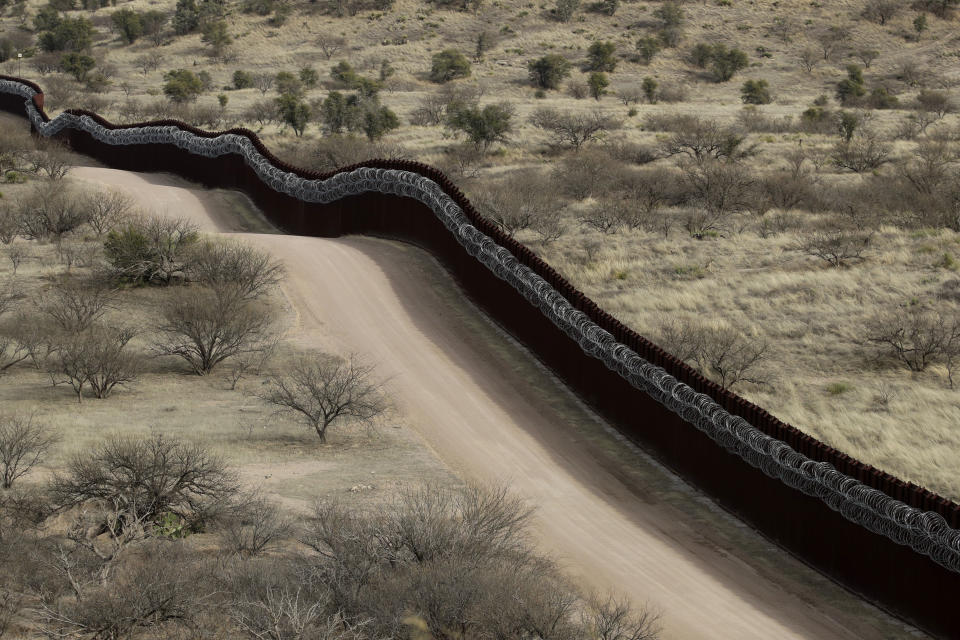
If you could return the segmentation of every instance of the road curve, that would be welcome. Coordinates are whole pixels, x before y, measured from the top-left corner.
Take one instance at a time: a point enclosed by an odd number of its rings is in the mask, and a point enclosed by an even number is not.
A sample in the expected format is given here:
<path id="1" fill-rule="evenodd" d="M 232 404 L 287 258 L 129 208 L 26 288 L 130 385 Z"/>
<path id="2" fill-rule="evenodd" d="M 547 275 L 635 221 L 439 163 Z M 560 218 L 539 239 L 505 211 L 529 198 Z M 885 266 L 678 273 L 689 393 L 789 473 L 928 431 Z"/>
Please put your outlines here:
<path id="1" fill-rule="evenodd" d="M 663 611 L 664 639 L 788 639 L 912 637 L 917 633 L 851 596 L 748 531 L 738 532 L 753 541 L 750 553 L 723 548 L 723 537 L 689 518 L 673 505 L 643 497 L 644 489 L 629 482 L 559 419 L 549 395 L 563 393 L 545 372 L 540 374 L 552 390 L 541 394 L 525 380 L 518 380 L 491 347 L 492 326 L 473 332 L 460 320 L 469 304 L 459 296 L 445 297 L 423 280 L 423 264 L 439 269 L 412 247 L 369 238 L 324 239 L 266 234 L 244 234 L 244 238 L 275 254 L 289 269 L 283 290 L 298 316 L 293 339 L 303 346 L 369 354 L 381 373 L 392 377 L 391 387 L 410 422 L 448 467 L 465 478 L 505 481 L 537 507 L 540 545 L 590 586 L 622 592 Z M 69 175 L 81 180 L 125 189 L 151 210 L 191 218 L 208 231 L 236 231 L 235 221 L 205 205 L 204 193 L 173 177 L 78 166 Z M 714 514 L 729 527 L 729 516 Z"/>

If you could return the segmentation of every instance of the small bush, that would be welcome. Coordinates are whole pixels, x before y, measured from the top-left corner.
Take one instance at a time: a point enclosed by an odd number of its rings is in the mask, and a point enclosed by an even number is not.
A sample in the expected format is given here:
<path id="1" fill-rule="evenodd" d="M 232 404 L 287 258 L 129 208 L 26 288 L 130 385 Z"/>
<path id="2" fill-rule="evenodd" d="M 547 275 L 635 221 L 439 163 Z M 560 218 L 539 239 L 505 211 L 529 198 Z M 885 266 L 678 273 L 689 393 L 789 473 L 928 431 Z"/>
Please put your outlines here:
<path id="1" fill-rule="evenodd" d="M 433 56 L 430 74 L 430 80 L 437 83 L 445 83 L 458 78 L 468 77 L 471 73 L 469 60 L 461 53 L 455 49 L 446 49 Z"/>
<path id="2" fill-rule="evenodd" d="M 756 105 L 769 104 L 772 100 L 767 80 L 748 80 L 741 86 L 741 98 L 744 103 Z"/>
<path id="3" fill-rule="evenodd" d="M 254 81 L 253 74 L 247 71 L 241 70 L 236 70 L 233 75 L 232 80 L 234 88 L 239 90 L 254 87 Z"/>
<path id="4" fill-rule="evenodd" d="M 596 41 L 589 46 L 587 53 L 587 70 L 599 72 L 612 72 L 616 69 L 617 60 L 615 56 L 616 47 L 613 42 L 605 41 Z"/>
<path id="5" fill-rule="evenodd" d="M 558 54 L 548 54 L 538 59 L 528 62 L 528 70 L 530 79 L 534 86 L 545 89 L 557 89 L 561 80 L 569 76 L 571 68 L 570 62 L 565 58 Z"/>

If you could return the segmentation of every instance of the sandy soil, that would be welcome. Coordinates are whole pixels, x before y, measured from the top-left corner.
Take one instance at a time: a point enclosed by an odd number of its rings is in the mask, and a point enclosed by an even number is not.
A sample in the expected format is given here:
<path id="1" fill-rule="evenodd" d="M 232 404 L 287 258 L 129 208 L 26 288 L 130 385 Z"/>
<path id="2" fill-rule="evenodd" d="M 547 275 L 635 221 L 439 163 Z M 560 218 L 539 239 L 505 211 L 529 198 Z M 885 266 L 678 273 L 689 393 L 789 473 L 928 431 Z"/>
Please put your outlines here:
<path id="1" fill-rule="evenodd" d="M 715 509 L 709 518 L 685 517 L 690 511 L 629 480 L 629 473 L 612 466 L 588 437 L 565 423 L 550 399 L 563 392 L 558 385 L 545 393 L 505 364 L 495 344 L 498 330 L 488 325 L 473 332 L 465 323 L 469 302 L 439 291 L 451 284 L 425 286 L 421 271 L 429 260 L 413 248 L 370 238 L 325 239 L 246 233 L 244 237 L 283 259 L 289 272 L 283 289 L 298 317 L 292 337 L 302 347 L 367 354 L 391 380 L 390 386 L 401 409 L 433 450 L 453 471 L 466 478 L 507 482 L 538 507 L 538 529 L 543 548 L 590 585 L 601 590 L 614 589 L 663 610 L 664 638 L 854 638 L 905 637 L 916 633 L 836 587 Z M 244 229 L 221 213 L 208 213 L 210 196 L 174 178 L 79 166 L 71 174 L 74 178 L 124 188 L 137 196 L 145 206 L 196 220 L 204 229 L 234 232 Z M 683 494 L 691 509 L 703 511 L 703 497 L 688 489 Z M 731 539 L 748 540 L 732 548 Z"/>

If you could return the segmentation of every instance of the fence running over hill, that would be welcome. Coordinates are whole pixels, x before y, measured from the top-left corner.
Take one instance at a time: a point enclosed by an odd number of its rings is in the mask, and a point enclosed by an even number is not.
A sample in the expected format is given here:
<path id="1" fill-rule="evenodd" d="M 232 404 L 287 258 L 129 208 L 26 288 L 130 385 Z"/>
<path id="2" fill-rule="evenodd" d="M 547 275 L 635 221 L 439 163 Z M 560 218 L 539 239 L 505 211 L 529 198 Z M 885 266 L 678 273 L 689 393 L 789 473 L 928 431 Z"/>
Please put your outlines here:
<path id="1" fill-rule="evenodd" d="M 38 134 L 61 138 L 78 152 L 94 156 L 108 165 L 131 170 L 171 171 L 207 185 L 244 190 L 274 223 L 292 233 L 319 236 L 365 233 L 401 238 L 428 248 L 463 286 L 469 296 L 526 345 L 608 420 L 733 512 L 800 557 L 842 583 L 930 631 L 956 638 L 960 630 L 953 611 L 960 587 L 960 505 L 862 463 L 781 422 L 762 409 L 712 382 L 607 314 L 526 247 L 505 235 L 489 220 L 481 217 L 449 179 L 433 167 L 406 161 L 374 160 L 323 175 L 288 165 L 271 154 L 254 133 L 240 128 L 213 134 L 173 120 L 118 126 L 90 112 L 70 110 L 52 120 L 44 113 L 41 87 L 22 79 L 0 76 L 0 109 L 27 117 Z"/>

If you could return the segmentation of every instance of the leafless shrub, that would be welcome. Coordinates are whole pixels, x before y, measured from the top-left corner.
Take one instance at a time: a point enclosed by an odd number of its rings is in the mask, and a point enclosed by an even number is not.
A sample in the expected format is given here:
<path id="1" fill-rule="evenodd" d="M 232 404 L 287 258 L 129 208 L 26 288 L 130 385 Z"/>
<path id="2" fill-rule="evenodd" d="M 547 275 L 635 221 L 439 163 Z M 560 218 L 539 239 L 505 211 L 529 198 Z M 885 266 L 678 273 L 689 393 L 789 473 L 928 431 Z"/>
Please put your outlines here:
<path id="1" fill-rule="evenodd" d="M 585 82 L 577 81 L 572 81 L 568 83 L 567 90 L 568 94 L 575 99 L 582 100 L 589 96 L 589 87 Z"/>
<path id="2" fill-rule="evenodd" d="M 564 113 L 552 108 L 541 108 L 536 110 L 530 118 L 530 122 L 536 127 L 548 132 L 552 138 L 553 144 L 559 146 L 568 145 L 578 151 L 585 143 L 597 140 L 610 131 L 618 129 L 622 126 L 622 121 L 600 111 L 596 110 L 590 112 Z"/>
<path id="3" fill-rule="evenodd" d="M 383 383 L 375 377 L 373 365 L 364 363 L 357 355 L 353 354 L 345 359 L 328 356 L 301 359 L 289 366 L 287 373 L 273 376 L 270 381 L 270 388 L 261 396 L 265 401 L 297 416 L 315 430 L 321 442 L 325 442 L 328 428 L 334 423 L 350 420 L 367 425 L 388 409 Z"/>
<path id="4" fill-rule="evenodd" d="M 153 346 L 157 354 L 177 356 L 185 360 L 197 375 L 207 375 L 223 361 L 245 353 L 259 352 L 272 343 L 273 312 L 262 304 L 244 299 L 232 285 L 213 288 L 192 288 L 169 295 L 160 308 L 161 322 L 158 328 L 160 333 Z"/>
<path id="5" fill-rule="evenodd" d="M 866 251 L 872 238 L 872 233 L 863 231 L 843 229 L 834 229 L 810 232 L 793 247 L 799 251 L 825 261 L 830 265 L 837 268 L 847 266 L 852 263 L 864 260 Z"/>
<path id="6" fill-rule="evenodd" d="M 635 85 L 619 88 L 617 94 L 618 99 L 626 106 L 640 103 L 644 98 L 645 94 L 642 88 Z"/>
<path id="7" fill-rule="evenodd" d="M 19 594 L 4 588 L 0 586 L 0 637 L 3 637 L 11 625 L 14 618 L 21 610 L 24 598 Z"/>
<path id="8" fill-rule="evenodd" d="M 677 196 L 675 184 L 678 178 L 677 173 L 661 168 L 623 174 L 615 187 L 614 194 L 626 201 L 622 221 L 627 227 L 635 229 L 641 228 L 649 232 L 662 232 L 666 238 L 672 225 L 672 218 L 662 210 Z"/>
<path id="9" fill-rule="evenodd" d="M 746 138 L 743 134 L 731 128 L 722 126 L 715 121 L 687 115 L 676 115 L 659 118 L 658 125 L 674 133 L 662 143 L 663 155 L 670 156 L 684 154 L 699 164 L 711 159 L 736 161 L 756 154 L 757 145 L 744 145 Z M 654 122 L 648 119 L 648 127 Z"/>
<path id="10" fill-rule="evenodd" d="M 561 194 L 579 200 L 583 200 L 591 196 L 599 196 L 608 193 L 625 169 L 624 165 L 601 149 L 587 148 L 578 153 L 567 156 L 554 166 L 552 175 L 556 185 L 556 191 Z"/>
<path id="11" fill-rule="evenodd" d="M 840 141 L 835 144 L 832 151 L 832 160 L 834 165 L 840 168 L 847 169 L 856 173 L 862 173 L 866 171 L 876 169 L 888 162 L 891 150 L 891 146 L 874 135 L 855 136 L 851 141 Z"/>
<path id="12" fill-rule="evenodd" d="M 484 155 L 475 145 L 466 142 L 448 147 L 444 150 L 445 161 L 442 167 L 447 174 L 468 178 L 474 178 L 479 177 Z"/>
<path id="13" fill-rule="evenodd" d="M 428 125 L 432 125 L 436 126 L 444 123 L 446 118 L 446 112 L 449 101 L 445 95 L 440 93 L 431 93 L 422 99 L 417 107 L 411 115 L 411 124 L 424 126 Z"/>
<path id="14" fill-rule="evenodd" d="M 307 166 L 321 172 L 331 171 L 365 161 L 374 158 L 408 160 L 412 159 L 411 154 L 401 146 L 381 141 L 372 142 L 365 138 L 341 135 L 330 135 L 318 140 L 312 147 L 307 150 Z"/>
<path id="15" fill-rule="evenodd" d="M 738 115 L 738 126 L 745 131 L 753 133 L 761 132 L 776 133 L 787 133 L 792 132 L 796 129 L 791 116 L 784 116 L 780 118 L 773 118 L 766 115 L 755 105 L 747 105 L 741 109 Z"/>
<path id="16" fill-rule="evenodd" d="M 594 596 L 588 600 L 588 605 L 582 615 L 584 627 L 592 632 L 589 637 L 599 640 L 655 640 L 661 630 L 659 623 L 660 616 L 646 609 L 635 612 L 628 600 L 616 598 L 613 594 L 603 598 Z"/>
<path id="17" fill-rule="evenodd" d="M 253 75 L 253 86 L 259 90 L 264 95 L 273 87 L 275 80 L 275 75 L 268 73 L 261 73 Z"/>
<path id="18" fill-rule="evenodd" d="M 237 492 L 236 476 L 219 458 L 200 445 L 187 444 L 174 438 L 157 435 L 146 439 L 112 438 L 90 450 L 77 453 L 67 463 L 64 472 L 55 476 L 50 486 L 51 496 L 62 507 L 98 501 L 108 505 L 119 504 L 128 516 L 142 522 L 151 522 L 170 512 L 184 521 L 188 527 L 198 527 L 225 508 Z"/>
<path id="19" fill-rule="evenodd" d="M 633 165 L 645 165 L 662 158 L 658 149 L 650 145 L 632 142 L 625 140 L 614 140 L 607 138 L 603 143 L 603 147 L 611 157 L 621 162 Z"/>
<path id="20" fill-rule="evenodd" d="M 697 206 L 688 212 L 685 222 L 685 228 L 694 237 L 703 238 L 710 232 L 722 231 L 725 219 L 732 213 L 746 209 L 753 190 L 754 180 L 749 172 L 739 164 L 714 161 L 699 163 L 691 162 L 683 166 L 683 181 L 687 188 L 689 199 Z"/>
<path id="21" fill-rule="evenodd" d="M 46 175 L 51 181 L 58 181 L 64 178 L 69 171 L 72 163 L 69 153 L 64 145 L 55 139 L 41 137 L 36 140 L 37 150 L 29 155 L 34 173 Z"/>
<path id="22" fill-rule="evenodd" d="M 42 460 L 58 439 L 45 425 L 34 421 L 32 416 L 0 415 L 0 476 L 0 488 L 9 489 L 15 481 L 27 473 Z"/>
<path id="23" fill-rule="evenodd" d="M 243 118 L 247 121 L 251 122 L 255 122 L 262 127 L 269 125 L 277 121 L 279 117 L 279 113 L 276 101 L 271 99 L 254 100 L 249 107 L 244 112 Z"/>
<path id="24" fill-rule="evenodd" d="M 205 599 L 212 594 L 201 591 L 203 563 L 178 544 L 153 543 L 144 545 L 120 561 L 112 579 L 87 585 L 76 599 L 62 599 L 52 603 L 43 603 L 38 611 L 41 629 L 48 638 L 130 638 L 139 630 L 148 629 L 154 634 L 175 629 L 187 631 L 195 627 L 194 621 Z"/>
<path id="25" fill-rule="evenodd" d="M 328 61 L 346 46 L 347 42 L 345 37 L 328 34 L 321 34 L 316 38 L 316 43 Z"/>
<path id="26" fill-rule="evenodd" d="M 6 245 L 10 245 L 16 237 L 18 233 L 18 225 L 17 214 L 13 207 L 4 201 L 0 201 L 0 243 Z"/>
<path id="27" fill-rule="evenodd" d="M 497 223 L 504 232 L 511 236 L 523 229 L 536 226 L 542 221 L 550 221 L 563 207 L 554 194 L 554 185 L 548 177 L 533 169 L 513 171 L 508 178 L 501 182 L 483 186 L 477 190 L 472 199 L 479 212 Z"/>
<path id="28" fill-rule="evenodd" d="M 81 331 L 63 334 L 54 338 L 54 355 L 48 362 L 48 372 L 54 381 L 62 380 L 70 384 L 77 396 L 78 402 L 82 402 L 84 388 L 89 386 L 97 398 L 106 399 L 116 387 L 134 381 L 140 373 L 140 359 L 125 348 L 134 334 L 131 330 L 92 326 Z"/>
<path id="29" fill-rule="evenodd" d="M 660 326 L 660 334 L 665 348 L 679 358 L 695 365 L 725 388 L 731 388 L 742 381 L 756 384 L 767 384 L 762 366 L 768 355 L 767 344 L 755 336 L 724 324 L 706 324 L 671 321 Z"/>
<path id="30" fill-rule="evenodd" d="M 238 295 L 245 300 L 254 300 L 266 294 L 282 280 L 284 272 L 283 267 L 266 253 L 244 243 L 219 240 L 202 242 L 194 250 L 189 259 L 188 278 L 210 288 L 233 287 Z"/>
<path id="31" fill-rule="evenodd" d="M 159 66 L 163 60 L 163 56 L 157 52 L 149 52 L 134 59 L 134 65 L 138 67 L 145 76 L 152 71 L 154 71 L 159 68 Z"/>
<path id="32" fill-rule="evenodd" d="M 863 10 L 862 15 L 869 20 L 877 22 L 883 26 L 886 22 L 897 14 L 903 5 L 896 0 L 869 0 Z"/>
<path id="33" fill-rule="evenodd" d="M 81 332 L 90 328 L 93 323 L 102 318 L 115 300 L 115 290 L 94 280 L 66 279 L 59 282 L 48 290 L 39 301 L 38 308 L 56 324 L 64 332 Z"/>
<path id="34" fill-rule="evenodd" d="M 238 503 L 230 509 L 228 514 L 223 517 L 221 536 L 224 546 L 229 552 L 246 556 L 260 555 L 273 548 L 292 532 L 292 524 L 281 512 L 278 506 L 257 492 L 250 495 L 240 496 Z"/>
<path id="35" fill-rule="evenodd" d="M 948 374 L 952 388 L 953 365 L 960 346 L 960 320 L 955 311 L 951 313 L 945 309 L 932 309 L 917 305 L 879 314 L 869 324 L 869 341 L 882 347 L 911 371 L 922 372 L 933 362 L 945 362 L 948 366 Z"/>
<path id="36" fill-rule="evenodd" d="M 605 234 L 614 234 L 623 226 L 628 204 L 619 198 L 601 198 L 578 213 L 578 219 L 582 225 Z"/>
<path id="37" fill-rule="evenodd" d="M 0 287 L 0 315 L 12 311 L 24 297 L 23 293 L 16 284 L 15 280 L 11 277 L 6 280 Z"/>
<path id="38" fill-rule="evenodd" d="M 134 207 L 134 202 L 132 198 L 123 192 L 115 190 L 102 190 L 86 192 L 84 199 L 84 207 L 86 211 L 86 222 L 99 238 L 125 221 L 132 212 Z"/>
<path id="39" fill-rule="evenodd" d="M 368 620 L 368 633 L 375 638 L 410 634 L 408 623 L 436 638 L 454 628 L 467 637 L 534 637 L 567 638 L 595 637 L 588 627 L 594 618 L 577 619 L 576 612 L 589 609 L 548 560 L 537 556 L 528 544 L 529 509 L 502 489 L 471 488 L 454 492 L 433 487 L 407 493 L 396 503 L 371 514 L 361 514 L 335 503 L 319 505 L 301 540 L 317 552 L 314 571 L 318 581 L 329 586 L 330 610 L 342 612 L 347 620 Z M 630 612 L 620 621 L 644 616 Z"/>
<path id="40" fill-rule="evenodd" d="M 58 181 L 35 185 L 17 204 L 17 217 L 19 233 L 27 238 L 41 240 L 61 237 L 83 225 L 87 220 L 87 213 L 73 192 Z"/>

